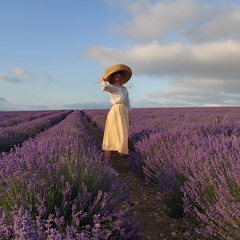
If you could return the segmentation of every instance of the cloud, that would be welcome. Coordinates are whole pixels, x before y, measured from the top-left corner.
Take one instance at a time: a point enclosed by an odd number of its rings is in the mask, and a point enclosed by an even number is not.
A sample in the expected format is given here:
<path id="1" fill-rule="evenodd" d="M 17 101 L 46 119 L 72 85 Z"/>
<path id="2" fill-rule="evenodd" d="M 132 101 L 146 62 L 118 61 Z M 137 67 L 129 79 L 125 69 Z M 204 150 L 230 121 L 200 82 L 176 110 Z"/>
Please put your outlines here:
<path id="1" fill-rule="evenodd" d="M 158 99 L 161 101 L 165 100 L 167 102 L 174 102 L 176 106 L 182 106 L 187 105 L 194 106 L 199 105 L 203 106 L 232 105 L 239 105 L 240 101 L 240 96 L 239 92 L 240 88 L 237 80 L 230 84 L 224 81 L 216 79 L 217 80 L 209 79 L 200 79 L 196 81 L 193 81 L 185 79 L 180 79 L 180 81 L 174 83 L 168 88 L 164 88 L 147 94 L 148 99 Z"/>
<path id="2" fill-rule="evenodd" d="M 111 108 L 111 104 L 108 102 L 88 102 L 86 103 L 77 103 L 64 105 L 63 108 L 72 109 L 107 109 Z"/>
<path id="3" fill-rule="evenodd" d="M 0 72 L 0 81 L 4 81 L 12 83 L 18 83 L 22 82 L 27 79 L 33 79 L 33 78 L 30 73 L 26 70 L 18 66 L 15 66 L 11 68 L 11 74 L 16 75 L 14 76 L 10 76 L 10 74 L 8 75 L 5 74 Z"/>
<path id="4" fill-rule="evenodd" d="M 5 74 L 1 73 L 0 74 L 0 81 L 4 81 L 14 83 L 18 83 L 22 82 L 22 80 L 18 78 L 6 76 Z"/>
<path id="5" fill-rule="evenodd" d="M 49 73 L 45 73 L 46 77 L 46 79 L 50 82 L 54 82 L 55 81 L 55 77 L 51 74 Z"/>
<path id="6" fill-rule="evenodd" d="M 133 39 L 133 45 L 123 49 L 116 49 L 103 46 L 92 46 L 86 52 L 87 57 L 99 60 L 104 66 L 108 66 L 114 62 L 124 62 L 133 66 L 134 74 L 155 75 L 163 76 L 170 75 L 178 76 L 182 74 L 195 77 L 208 78 L 238 78 L 240 72 L 238 65 L 240 57 L 240 7 L 230 2 L 222 1 L 211 1 L 187 0 L 175 0 L 157 1 L 154 3 L 144 0 L 139 1 L 133 1 L 123 6 L 129 11 L 131 18 L 124 25 L 116 26 L 116 33 L 119 33 L 127 38 Z"/>
<path id="7" fill-rule="evenodd" d="M 174 0 L 156 1 L 155 3 L 145 0 L 138 1 L 128 1 L 121 5 L 128 11 L 130 16 L 129 21 L 125 21 L 125 24 L 112 27 L 112 31 L 116 34 L 129 38 L 138 43 L 142 43 L 152 41 L 154 40 L 164 42 L 169 41 L 175 41 L 176 37 L 182 41 L 197 42 L 213 41 L 217 40 L 226 39 L 230 36 L 239 38 L 240 10 L 240 5 L 227 1 L 216 1 L 188 0 Z"/>
<path id="8" fill-rule="evenodd" d="M 240 41 L 232 40 L 220 41 L 222 42 L 209 43 L 186 45 L 181 43 L 177 43 L 165 45 L 155 42 L 143 45 L 137 45 L 130 49 L 119 51 L 120 50 L 98 46 L 94 46 L 89 49 L 87 53 L 88 57 L 99 59 L 103 65 L 108 65 L 114 62 L 125 62 L 131 66 L 132 66 L 135 75 L 141 74 L 153 76 L 168 77 L 173 77 L 186 76 L 196 78 L 205 78 L 238 79 L 240 75 L 240 70 L 239 66 L 240 58 Z"/>
<path id="9" fill-rule="evenodd" d="M 148 42 L 154 40 L 166 39 L 166 35 L 171 33 L 180 31 L 184 29 L 189 26 L 189 22 L 193 19 L 200 15 L 199 7 L 200 9 L 199 1 L 195 0 L 178 0 L 176 1 L 168 0 L 166 1 L 158 1 L 153 4 L 148 1 L 133 1 L 124 5 L 124 6 L 129 13 L 131 17 L 130 21 L 126 22 L 124 25 L 118 26 L 113 27 L 112 31 L 116 33 L 132 39 L 137 42 Z"/>
<path id="10" fill-rule="evenodd" d="M 0 102 L 6 102 L 6 99 L 2 97 L 0 97 Z"/>
<path id="11" fill-rule="evenodd" d="M 4 98 L 2 97 L 0 97 L 0 111 L 22 111 L 39 110 L 43 110 L 50 109 L 48 110 L 54 109 L 52 110 L 59 109 L 63 109 L 62 106 L 57 106 L 59 107 L 53 106 L 51 107 L 47 105 L 23 105 L 16 103 L 10 102 Z"/>
<path id="12" fill-rule="evenodd" d="M 48 105 L 41 105 L 38 104 L 34 105 L 29 105 L 21 106 L 21 109 L 30 110 L 48 110 L 46 109 L 51 110 L 56 110 L 60 108 L 58 108 L 52 107 Z"/>
<path id="13" fill-rule="evenodd" d="M 0 111 L 13 111 L 18 110 L 16 106 L 13 106 L 10 102 L 6 101 L 8 100 L 2 97 L 0 97 Z"/>
<path id="14" fill-rule="evenodd" d="M 228 39 L 229 37 L 239 39 L 240 37 L 240 33 L 239 29 L 240 23 L 240 5 L 222 4 L 216 5 L 212 5 L 203 7 L 202 8 L 199 15 L 194 24 L 188 29 L 182 31 L 181 35 L 187 39 L 192 42 L 196 42 L 215 41 L 217 40 Z"/>
<path id="15" fill-rule="evenodd" d="M 21 67 L 17 66 L 15 66 L 11 68 L 11 72 L 16 75 L 20 77 L 22 77 L 26 79 L 30 79 L 31 77 L 30 73 L 26 70 Z"/>
<path id="16" fill-rule="evenodd" d="M 169 104 L 167 105 L 176 106 L 206 106 L 204 107 L 212 106 L 224 106 L 239 105 L 240 100 L 240 96 L 236 97 L 229 95 L 225 95 L 224 93 L 218 92 L 212 92 L 212 94 L 202 93 L 201 93 L 197 91 L 192 91 L 190 92 L 185 90 L 179 94 L 179 93 L 175 95 L 173 94 L 162 94 L 162 96 L 158 98 L 159 102 L 164 103 L 164 101 Z"/>

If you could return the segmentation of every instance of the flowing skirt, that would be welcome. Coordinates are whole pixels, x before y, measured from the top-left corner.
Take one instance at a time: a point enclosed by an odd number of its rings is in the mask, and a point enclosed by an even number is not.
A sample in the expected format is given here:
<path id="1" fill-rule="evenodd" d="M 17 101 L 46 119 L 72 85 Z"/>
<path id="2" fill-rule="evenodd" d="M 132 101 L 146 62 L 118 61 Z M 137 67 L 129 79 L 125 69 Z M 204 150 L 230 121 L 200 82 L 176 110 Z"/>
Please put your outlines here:
<path id="1" fill-rule="evenodd" d="M 125 154 L 127 155 L 129 154 L 128 145 L 129 123 L 129 115 L 128 108 L 123 104 L 114 104 L 110 110 L 107 116 L 104 133 L 102 147 L 103 150 L 110 151 L 117 151 L 121 154 Z"/>

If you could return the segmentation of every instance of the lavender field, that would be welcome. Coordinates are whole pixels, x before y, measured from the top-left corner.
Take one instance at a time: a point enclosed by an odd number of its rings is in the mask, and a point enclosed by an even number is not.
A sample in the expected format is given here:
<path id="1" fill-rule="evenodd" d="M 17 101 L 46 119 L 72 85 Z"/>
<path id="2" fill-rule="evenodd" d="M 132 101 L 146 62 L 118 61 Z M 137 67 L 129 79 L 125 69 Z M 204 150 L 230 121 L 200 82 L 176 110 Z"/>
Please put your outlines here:
<path id="1" fill-rule="evenodd" d="M 0 239 L 139 239 L 140 231 L 137 225 L 130 220 L 131 211 L 124 202 L 128 201 L 129 194 L 126 187 L 120 180 L 115 170 L 105 164 L 100 141 L 96 134 L 96 129 L 102 135 L 108 109 L 101 110 L 73 110 L 34 112 L 0 112 Z M 130 154 L 127 159 L 132 170 L 150 184 L 158 191 L 163 194 L 168 213 L 173 218 L 183 218 L 189 233 L 187 240 L 193 236 L 202 239 L 220 239 L 236 240 L 240 238 L 240 107 L 217 107 L 215 108 L 166 108 L 132 109 L 131 114 L 131 122 L 129 140 Z"/>
<path id="2" fill-rule="evenodd" d="M 145 109 L 132 109 L 131 114 L 130 139 L 130 155 L 128 159 L 130 165 L 137 174 L 141 175 L 159 191 L 164 194 L 169 216 L 177 218 L 183 218 L 190 233 L 189 240 L 191 235 L 195 238 L 197 233 L 199 239 L 229 239 L 233 240 L 240 239 L 240 107 L 217 107 L 215 108 L 167 108 Z M 90 119 L 94 121 L 99 130 L 103 131 L 107 110 L 85 110 L 84 112 Z"/>
<path id="3" fill-rule="evenodd" d="M 20 146 L 16 146 L 9 151 L 1 153 L 0 162 L 0 239 L 107 239 L 138 239 L 139 233 L 137 225 L 129 220 L 130 211 L 125 207 L 118 207 L 129 198 L 125 186 L 119 180 L 116 172 L 103 163 L 103 155 L 99 144 L 91 133 L 86 129 L 83 113 L 78 110 L 61 112 L 61 121 L 57 113 L 53 113 L 54 119 L 58 119 L 52 127 L 43 128 L 41 132 L 35 131 L 36 135 L 25 140 Z M 12 132 L 17 135 L 22 131 L 22 127 L 16 127 Z M 26 120 L 24 127 L 28 123 L 32 126 L 31 121 Z M 0 118 L 5 119 L 4 113 L 0 113 Z M 27 131 L 33 132 L 31 127 Z M 1 139 L 1 144 L 6 140 Z M 38 122 L 42 122 L 41 117 Z"/>

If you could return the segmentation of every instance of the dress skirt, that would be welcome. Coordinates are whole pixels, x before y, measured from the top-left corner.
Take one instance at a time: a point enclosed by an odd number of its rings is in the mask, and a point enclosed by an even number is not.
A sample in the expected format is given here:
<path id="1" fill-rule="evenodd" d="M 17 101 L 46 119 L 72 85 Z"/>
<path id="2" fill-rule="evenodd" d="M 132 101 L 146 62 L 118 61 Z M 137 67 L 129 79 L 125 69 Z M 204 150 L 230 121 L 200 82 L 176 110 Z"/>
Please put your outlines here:
<path id="1" fill-rule="evenodd" d="M 107 116 L 104 133 L 102 147 L 103 150 L 110 151 L 117 151 L 121 154 L 125 154 L 127 155 L 129 154 L 128 145 L 129 123 L 129 115 L 128 108 L 123 104 L 114 104 L 110 110 Z"/>

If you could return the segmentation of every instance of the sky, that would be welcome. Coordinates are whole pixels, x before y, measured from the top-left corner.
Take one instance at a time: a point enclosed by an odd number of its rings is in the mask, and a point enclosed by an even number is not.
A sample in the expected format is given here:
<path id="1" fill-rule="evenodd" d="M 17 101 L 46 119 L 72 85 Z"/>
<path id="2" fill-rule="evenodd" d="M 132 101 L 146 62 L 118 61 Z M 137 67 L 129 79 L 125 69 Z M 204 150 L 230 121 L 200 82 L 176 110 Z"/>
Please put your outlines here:
<path id="1" fill-rule="evenodd" d="M 101 91 L 99 80 L 106 68 L 114 64 L 120 63 L 128 65 L 132 69 L 133 75 L 126 85 L 128 89 L 132 108 L 236 106 L 240 106 L 240 0 L 85 0 L 0 0 L 0 111 L 29 110 L 84 109 L 111 108 L 109 93 Z"/>

